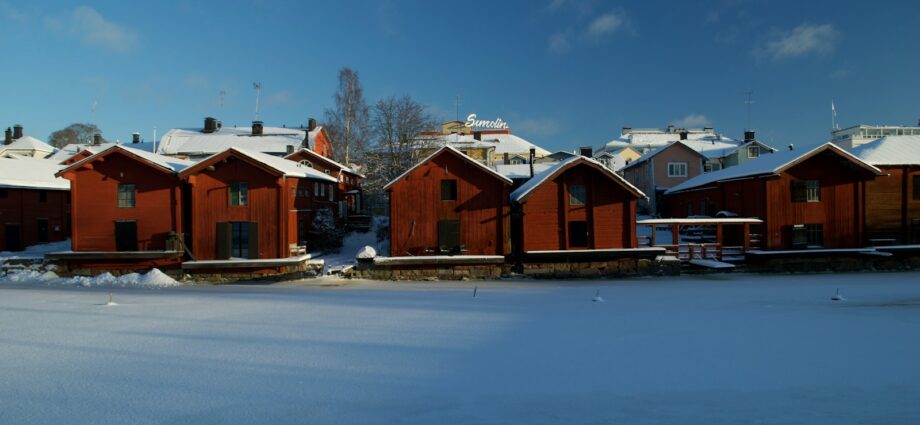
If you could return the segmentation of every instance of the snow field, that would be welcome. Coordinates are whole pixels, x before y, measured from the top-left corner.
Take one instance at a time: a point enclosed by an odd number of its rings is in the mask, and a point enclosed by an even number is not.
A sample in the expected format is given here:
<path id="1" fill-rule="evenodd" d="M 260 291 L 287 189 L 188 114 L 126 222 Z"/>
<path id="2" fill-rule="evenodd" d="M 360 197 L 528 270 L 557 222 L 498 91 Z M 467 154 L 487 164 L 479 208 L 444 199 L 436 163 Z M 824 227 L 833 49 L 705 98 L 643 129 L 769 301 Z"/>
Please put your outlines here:
<path id="1" fill-rule="evenodd" d="M 861 423 L 912 424 L 920 417 L 920 368 L 920 287 L 917 273 L 770 276 L 718 275 L 608 281 L 537 281 L 457 283 L 356 283 L 335 287 L 305 286 L 295 283 L 267 286 L 187 286 L 153 291 L 11 284 L 0 286 L 0 423 L 339 423 L 470 424 L 525 423 L 852 424 Z M 847 301 L 830 301 L 838 288 Z M 118 306 L 104 306 L 111 291 Z"/>

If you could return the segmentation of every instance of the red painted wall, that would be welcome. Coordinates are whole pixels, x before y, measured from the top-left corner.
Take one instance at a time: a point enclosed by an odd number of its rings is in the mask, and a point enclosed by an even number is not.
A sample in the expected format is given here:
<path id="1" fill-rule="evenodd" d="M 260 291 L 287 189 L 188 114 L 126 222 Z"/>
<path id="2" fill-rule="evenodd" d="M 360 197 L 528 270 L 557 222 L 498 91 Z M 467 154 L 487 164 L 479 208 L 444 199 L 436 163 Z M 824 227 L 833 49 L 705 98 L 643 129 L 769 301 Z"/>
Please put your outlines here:
<path id="1" fill-rule="evenodd" d="M 181 195 L 178 177 L 171 173 L 161 170 L 116 151 L 105 156 L 103 161 L 95 160 L 87 167 L 81 167 L 67 172 L 64 177 L 72 181 L 73 251 L 115 251 L 115 220 L 137 220 L 138 251 L 166 250 L 167 235 L 172 231 L 181 232 Z M 117 193 L 119 183 L 134 183 L 136 188 L 136 206 L 132 208 L 117 208 Z"/>
<path id="2" fill-rule="evenodd" d="M 68 222 L 70 213 L 70 192 L 63 190 L 45 190 L 46 202 L 40 202 L 40 190 L 36 189 L 4 188 L 0 190 L 5 192 L 5 197 L 0 196 L 0 250 L 8 250 L 13 248 L 6 239 L 6 225 L 17 226 L 20 240 L 19 249 L 38 243 L 38 219 L 48 219 L 48 242 L 65 240 L 69 234 Z"/>
<path id="3" fill-rule="evenodd" d="M 510 254 L 509 185 L 490 173 L 460 157 L 454 152 L 446 150 L 389 187 L 390 207 L 391 256 L 418 255 L 433 255 L 426 250 L 436 249 L 438 244 L 438 220 L 460 220 L 461 242 L 468 251 L 463 253 L 469 255 L 505 255 Z M 441 201 L 441 179 L 457 179 L 457 201 Z"/>

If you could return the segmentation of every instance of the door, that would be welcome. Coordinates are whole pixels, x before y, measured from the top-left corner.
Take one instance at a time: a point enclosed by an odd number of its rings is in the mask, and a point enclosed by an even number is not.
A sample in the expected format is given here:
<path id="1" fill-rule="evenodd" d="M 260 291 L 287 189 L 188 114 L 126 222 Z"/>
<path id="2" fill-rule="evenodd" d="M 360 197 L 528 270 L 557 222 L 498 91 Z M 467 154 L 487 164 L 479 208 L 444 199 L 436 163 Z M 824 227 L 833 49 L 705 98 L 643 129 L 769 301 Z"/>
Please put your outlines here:
<path id="1" fill-rule="evenodd" d="M 589 235 L 588 234 L 588 225 L 587 221 L 572 221 L 568 223 L 569 239 L 569 248 L 588 248 Z"/>
<path id="2" fill-rule="evenodd" d="M 255 259 L 259 258 L 258 244 L 258 223 L 254 222 L 222 222 L 217 224 L 216 251 L 216 259 L 223 259 L 237 258 L 241 259 Z"/>
<path id="3" fill-rule="evenodd" d="M 37 243 L 45 243 L 49 241 L 49 224 L 47 219 L 39 218 L 41 219 L 37 219 Z"/>
<path id="4" fill-rule="evenodd" d="M 454 252 L 459 252 L 460 248 L 460 220 L 440 220 L 438 223 L 438 246 L 441 251 Z"/>
<path id="5" fill-rule="evenodd" d="M 5 251 L 18 251 L 22 249 L 21 245 L 20 232 L 20 226 L 15 224 L 5 224 Z"/>
<path id="6" fill-rule="evenodd" d="M 138 251 L 137 242 L 137 225 L 136 221 L 115 221 L 115 235 L 116 251 Z"/>

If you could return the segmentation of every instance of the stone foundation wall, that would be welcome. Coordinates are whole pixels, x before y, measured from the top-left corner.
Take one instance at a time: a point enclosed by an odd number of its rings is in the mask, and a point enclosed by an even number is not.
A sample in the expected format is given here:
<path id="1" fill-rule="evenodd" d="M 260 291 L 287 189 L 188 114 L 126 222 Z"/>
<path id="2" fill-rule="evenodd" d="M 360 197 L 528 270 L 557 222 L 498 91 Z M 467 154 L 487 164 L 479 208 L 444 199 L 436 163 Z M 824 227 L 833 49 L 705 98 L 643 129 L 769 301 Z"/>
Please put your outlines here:
<path id="1" fill-rule="evenodd" d="M 658 257 L 654 259 L 640 258 L 621 258 L 602 261 L 568 262 L 551 262 L 525 263 L 523 273 L 528 276 L 536 278 L 584 278 L 621 277 L 647 275 L 680 275 L 680 261 L 672 257 Z"/>
<path id="2" fill-rule="evenodd" d="M 479 280 L 497 279 L 510 273 L 510 266 L 501 264 L 475 265 L 457 265 L 447 266 L 443 265 L 433 266 L 414 266 L 390 267 L 359 263 L 351 276 L 362 279 L 381 280 Z"/>
<path id="3" fill-rule="evenodd" d="M 273 281 L 294 280 L 315 277 L 322 273 L 323 265 L 315 262 L 305 262 L 295 266 L 288 266 L 271 268 L 253 269 L 204 269 L 184 270 L 183 273 L 188 274 L 193 281 L 204 283 L 229 283 L 241 281 Z"/>
<path id="4" fill-rule="evenodd" d="M 748 258 L 743 267 L 745 271 L 756 273 L 810 273 L 833 272 L 882 271 L 901 271 L 920 270 L 920 255 L 915 254 L 901 255 L 896 255 L 888 257 L 865 255 L 813 257 Z"/>

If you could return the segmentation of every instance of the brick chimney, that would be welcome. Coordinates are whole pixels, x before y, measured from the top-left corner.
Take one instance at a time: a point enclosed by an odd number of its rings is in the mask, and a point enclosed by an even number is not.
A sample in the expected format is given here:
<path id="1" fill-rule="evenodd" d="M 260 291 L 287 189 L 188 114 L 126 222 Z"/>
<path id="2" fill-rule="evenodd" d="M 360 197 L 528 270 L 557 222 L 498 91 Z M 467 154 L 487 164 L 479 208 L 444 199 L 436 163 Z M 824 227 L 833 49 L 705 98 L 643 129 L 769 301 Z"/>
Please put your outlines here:
<path id="1" fill-rule="evenodd" d="M 139 144 L 140 142 L 140 133 L 136 132 L 135 131 L 132 135 L 132 144 Z"/>
<path id="2" fill-rule="evenodd" d="M 93 144 L 96 145 L 101 145 L 102 143 L 102 138 L 101 134 L 97 133 L 96 133 L 94 134 L 93 135 Z"/>
<path id="3" fill-rule="evenodd" d="M 747 130 L 745 131 L 744 132 L 744 142 L 750 142 L 755 140 L 755 132 L 751 130 Z"/>
<path id="4" fill-rule="evenodd" d="M 535 148 L 531 147 L 529 150 L 529 161 L 530 177 L 532 178 L 534 175 L 534 164 L 535 152 Z"/>
<path id="5" fill-rule="evenodd" d="M 217 120 L 215 118 L 211 117 L 206 117 L 204 120 L 204 127 L 202 132 L 205 133 L 212 133 L 218 130 Z"/>
<path id="6" fill-rule="evenodd" d="M 590 158 L 593 156 L 593 150 L 591 147 L 587 146 L 583 146 L 579 148 L 579 152 L 581 156 L 585 157 Z"/>
<path id="7" fill-rule="evenodd" d="M 23 126 L 20 124 L 15 124 L 13 128 L 13 140 L 17 140 L 23 137 Z"/>
<path id="8" fill-rule="evenodd" d="M 5 135 L 4 144 L 8 145 L 12 143 L 12 129 L 8 127 L 5 131 Z"/>
<path id="9" fill-rule="evenodd" d="M 317 122 L 315 118 L 309 118 L 308 121 L 308 131 L 312 132 L 312 131 L 316 129 L 317 125 Z"/>
<path id="10" fill-rule="evenodd" d="M 255 136 L 259 136 L 263 135 L 263 122 L 258 120 L 252 122 L 252 135 Z"/>
<path id="11" fill-rule="evenodd" d="M 685 129 L 681 129 L 679 133 L 680 139 L 681 140 L 687 140 L 689 132 Z"/>

